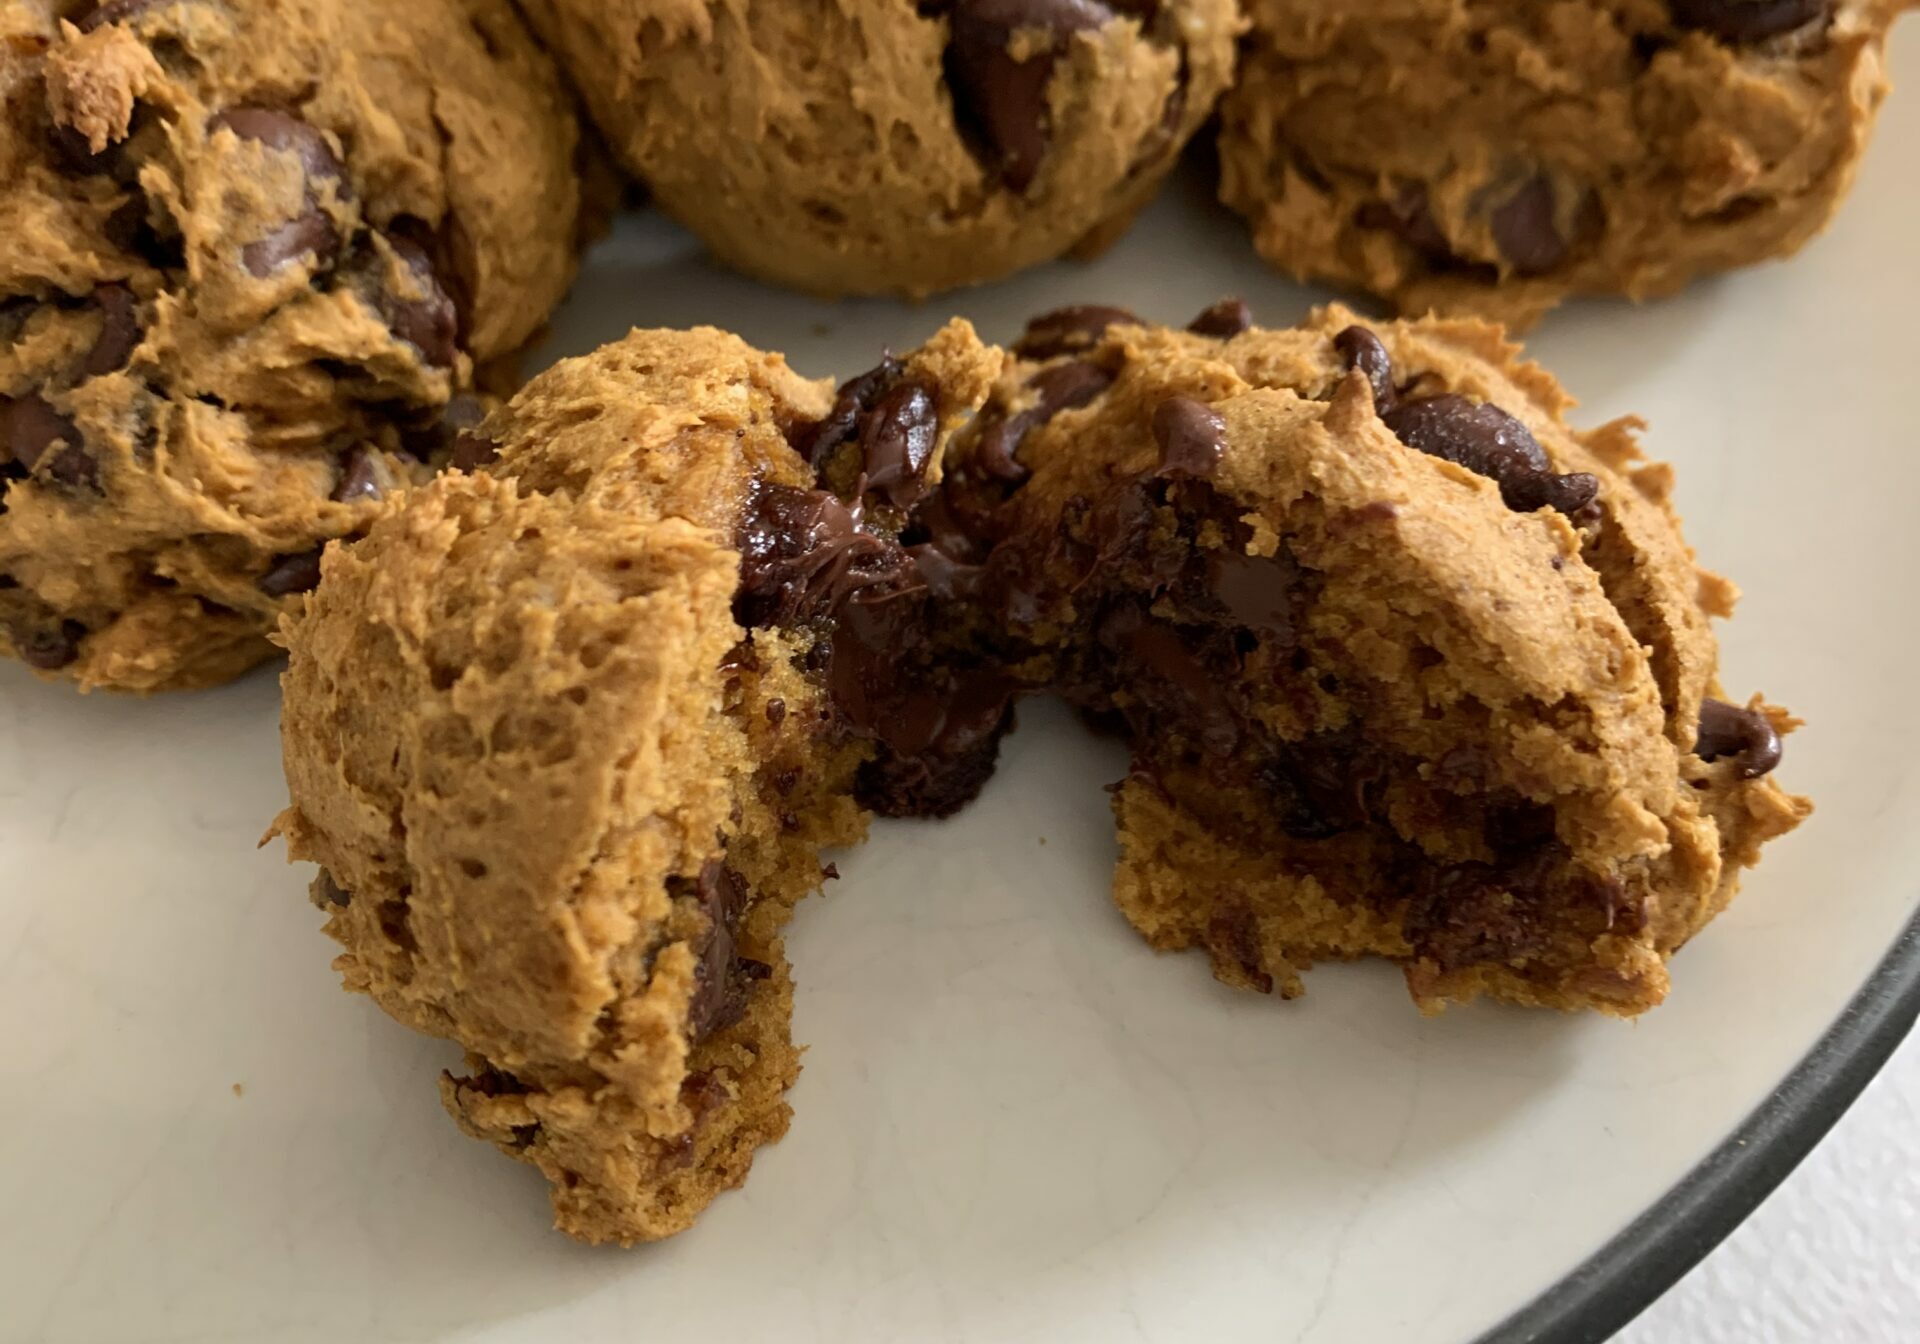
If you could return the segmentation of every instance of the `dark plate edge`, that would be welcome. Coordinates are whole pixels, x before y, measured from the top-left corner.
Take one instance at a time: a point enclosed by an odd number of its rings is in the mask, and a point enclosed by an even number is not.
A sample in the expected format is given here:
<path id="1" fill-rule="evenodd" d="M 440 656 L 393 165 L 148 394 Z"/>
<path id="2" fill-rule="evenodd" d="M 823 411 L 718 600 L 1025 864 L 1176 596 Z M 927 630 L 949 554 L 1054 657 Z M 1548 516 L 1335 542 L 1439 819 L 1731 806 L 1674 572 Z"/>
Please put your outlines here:
<path id="1" fill-rule="evenodd" d="M 1556 1285 L 1479 1338 L 1475 1344 L 1603 1344 L 1690 1271 L 1784 1180 L 1844 1113 L 1920 1018 L 1920 909 L 1916 911 L 1881 962 L 1832 1025 L 1773 1093 L 1681 1182 Z"/>

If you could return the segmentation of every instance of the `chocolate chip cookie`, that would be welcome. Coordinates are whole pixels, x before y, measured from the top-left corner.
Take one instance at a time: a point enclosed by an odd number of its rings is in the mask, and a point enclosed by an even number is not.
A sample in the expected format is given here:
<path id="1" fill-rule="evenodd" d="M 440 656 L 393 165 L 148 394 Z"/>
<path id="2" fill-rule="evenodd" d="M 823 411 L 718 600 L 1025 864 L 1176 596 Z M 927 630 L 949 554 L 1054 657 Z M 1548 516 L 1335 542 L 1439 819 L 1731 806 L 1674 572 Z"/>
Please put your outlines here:
<path id="1" fill-rule="evenodd" d="M 1777 707 L 1723 698 L 1709 618 L 1731 611 L 1732 586 L 1696 566 L 1670 505 L 1671 471 L 1640 456 L 1631 421 L 1579 433 L 1564 425 L 1565 394 L 1490 327 L 1471 322 L 1364 323 L 1337 307 L 1284 332 L 1250 328 L 1243 306 L 1220 305 L 1182 332 L 1150 327 L 1118 309 L 1074 309 L 1037 321 L 983 413 L 955 440 L 942 489 L 906 535 L 943 555 L 951 597 L 939 624 L 1036 687 L 1051 687 L 1130 740 L 1134 767 L 1114 795 L 1123 851 L 1114 891 L 1122 912 L 1158 948 L 1204 947 L 1223 981 L 1292 997 L 1312 961 L 1377 954 L 1399 962 L 1423 1010 L 1478 997 L 1633 1015 L 1664 997 L 1669 956 L 1726 904 L 1763 842 L 1795 826 L 1808 809 L 1769 778 L 1791 719 Z"/>
<path id="2" fill-rule="evenodd" d="M 1574 432 L 1556 383 L 1480 322 L 1364 323 L 1337 307 L 1292 330 L 1263 331 L 1231 300 L 1170 332 L 1113 307 L 1074 307 L 1035 321 L 1007 360 L 961 324 L 829 392 L 719 331 L 645 332 L 545 374 L 460 443 L 469 466 L 418 490 L 353 547 L 328 551 L 319 587 L 288 621 L 283 735 L 292 806 L 277 823 L 294 857 L 312 860 L 346 980 L 403 1022 L 462 1043 L 469 1061 L 441 1090 L 460 1125 L 548 1175 L 560 1227 L 588 1241 L 650 1240 L 683 1229 L 788 1124 L 784 1092 L 797 1070 L 781 930 L 796 901 L 822 879 L 821 848 L 857 840 L 870 813 L 939 817 L 967 804 L 991 772 L 1018 693 L 1057 692 L 1132 745 L 1133 769 L 1116 787 L 1119 909 L 1158 948 L 1204 947 L 1223 981 L 1291 998 L 1314 960 L 1375 955 L 1398 962 L 1422 1010 L 1480 997 L 1631 1016 L 1664 997 L 1669 956 L 1730 900 L 1741 871 L 1809 809 L 1771 779 L 1792 719 L 1778 707 L 1723 696 L 1709 618 L 1731 612 L 1732 585 L 1697 567 L 1670 505 L 1671 471 L 1640 456 L 1631 420 Z"/>
<path id="3" fill-rule="evenodd" d="M 889 359 L 835 393 L 719 331 L 645 332 L 539 376 L 463 444 L 478 473 L 451 472 L 417 491 L 354 546 L 326 553 L 323 581 L 288 620 L 283 735 L 292 806 L 277 823 L 295 855 L 324 865 L 312 892 L 341 944 L 344 979 L 407 1025 L 460 1042 L 469 1062 L 441 1091 L 459 1125 L 547 1175 L 560 1228 L 589 1242 L 650 1240 L 681 1230 L 788 1125 L 784 1092 L 799 1070 L 781 930 L 794 903 L 823 879 L 820 849 L 859 838 L 870 800 L 892 812 L 940 813 L 962 804 L 985 777 L 1010 714 L 1005 681 L 932 658 L 921 646 L 931 592 L 898 534 L 906 513 L 936 485 L 946 436 L 985 398 L 1002 361 L 958 322 L 905 359 Z"/>
<path id="4" fill-rule="evenodd" d="M 1151 195 L 1230 79 L 1239 18 L 1233 0 L 749 0 L 693 5 L 658 0 L 526 0 L 525 9 L 569 66 L 608 141 L 663 205 L 732 267 L 825 295 L 888 293 L 919 295 L 996 278 L 1078 248 L 1094 250 L 1116 235 Z"/>
<path id="5" fill-rule="evenodd" d="M 1906 0 L 1596 0 L 1545 5 L 1495 0 L 1421 0 L 1393 5 L 1251 0 L 1239 84 L 1222 104 L 1222 198 L 1250 219 L 1257 248 L 1280 269 L 1387 297 L 1403 312 L 1468 311 L 1526 324 L 1571 293 L 1664 296 L 1696 276 L 1790 254 L 1821 230 L 1843 199 L 1887 88 L 1882 66 L 1885 35 Z"/>
<path id="6" fill-rule="evenodd" d="M 323 544 L 361 531 L 389 491 L 424 479 L 462 425 L 477 417 L 476 374 L 527 342 L 571 281 L 578 243 L 577 126 L 557 74 L 504 0 L 425 0 L 395 7 L 301 0 L 271 6 L 234 0 L 17 0 L 0 15 L 0 447 L 0 652 L 83 686 L 142 691 L 215 684 L 270 656 L 268 633 L 287 596 L 314 583 Z"/>

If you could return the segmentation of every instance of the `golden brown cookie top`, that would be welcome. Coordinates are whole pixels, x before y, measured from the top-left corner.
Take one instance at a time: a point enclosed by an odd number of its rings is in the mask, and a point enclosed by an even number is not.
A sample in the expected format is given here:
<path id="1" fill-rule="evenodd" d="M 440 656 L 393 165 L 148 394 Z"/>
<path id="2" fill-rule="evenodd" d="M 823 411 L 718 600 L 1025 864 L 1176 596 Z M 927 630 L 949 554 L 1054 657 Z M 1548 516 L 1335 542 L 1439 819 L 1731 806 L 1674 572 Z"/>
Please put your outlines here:
<path id="1" fill-rule="evenodd" d="M 1111 237 L 1142 206 L 1229 81 L 1240 17 L 1231 0 L 947 0 L 933 5 L 894 0 L 685 3 L 680 0 L 534 0 L 528 12 L 573 73 L 615 151 L 723 260 L 750 272 L 819 293 L 927 293 L 993 278 Z"/>

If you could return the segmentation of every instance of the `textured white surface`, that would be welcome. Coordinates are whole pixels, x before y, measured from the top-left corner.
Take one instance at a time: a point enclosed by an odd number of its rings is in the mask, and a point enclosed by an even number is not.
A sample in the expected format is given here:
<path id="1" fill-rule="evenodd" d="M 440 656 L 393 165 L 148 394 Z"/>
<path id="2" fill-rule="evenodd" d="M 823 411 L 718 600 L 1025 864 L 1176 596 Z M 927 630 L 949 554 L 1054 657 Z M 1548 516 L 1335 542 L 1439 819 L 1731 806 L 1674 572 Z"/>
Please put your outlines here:
<path id="1" fill-rule="evenodd" d="M 1920 309 L 1920 180 L 1900 155 L 1920 139 L 1920 97 L 1897 98 L 1849 213 L 1798 261 L 1706 284 L 1653 309 L 1585 303 L 1555 316 L 1532 347 L 1585 401 L 1581 421 L 1645 412 L 1652 451 L 1677 463 L 1692 539 L 1749 590 L 1725 644 L 1729 686 L 1766 689 L 1816 725 L 1789 746 L 1786 780 L 1821 800 L 1815 823 L 1779 846 L 1734 910 L 1683 954 L 1670 1003 L 1634 1026 L 1485 1009 L 1421 1021 L 1386 967 L 1322 968 L 1291 1006 L 1220 989 L 1197 957 L 1155 959 L 1107 905 L 1112 828 L 1100 786 L 1122 763 L 1048 706 L 1034 707 L 979 805 L 947 825 L 885 825 L 794 926 L 798 1037 L 810 1045 L 792 1133 L 686 1237 L 634 1254 L 578 1249 L 550 1233 L 539 1178 L 454 1132 L 434 1097 L 433 1075 L 457 1055 L 340 996 L 300 873 L 252 846 L 281 803 L 272 678 L 146 703 L 75 696 L 0 667 L 0 1073 L 0 1340 L 10 1344 L 241 1340 L 254 1344 L 679 1339 L 1100 1343 L 1121 1339 L 1451 1344 L 1485 1329 L 1546 1288 L 1658 1198 L 1759 1103 L 1835 1017 L 1912 911 L 1920 862 L 1920 722 L 1910 708 L 1920 629 L 1888 607 L 1887 585 L 1920 572 L 1910 315 Z M 813 373 L 857 371 L 937 327 L 946 308 L 817 304 L 715 272 L 672 229 L 634 219 L 600 253 L 555 330 L 553 354 L 585 350 L 631 325 L 727 324 Z M 1174 191 L 1097 265 L 1053 267 L 955 300 L 994 339 L 1055 304 L 1099 299 L 1179 322 L 1224 293 L 1244 292 L 1267 322 L 1288 322 L 1312 298 L 1256 265 L 1240 228 L 1191 191 Z M 1920 65 L 1920 31 L 1896 55 Z"/>
<path id="2" fill-rule="evenodd" d="M 1826 1139 L 1756 1213 L 1693 1272 L 1617 1337 L 1620 1344 L 1910 1344 L 1920 1336 L 1920 1040 L 1914 1034 Z"/>

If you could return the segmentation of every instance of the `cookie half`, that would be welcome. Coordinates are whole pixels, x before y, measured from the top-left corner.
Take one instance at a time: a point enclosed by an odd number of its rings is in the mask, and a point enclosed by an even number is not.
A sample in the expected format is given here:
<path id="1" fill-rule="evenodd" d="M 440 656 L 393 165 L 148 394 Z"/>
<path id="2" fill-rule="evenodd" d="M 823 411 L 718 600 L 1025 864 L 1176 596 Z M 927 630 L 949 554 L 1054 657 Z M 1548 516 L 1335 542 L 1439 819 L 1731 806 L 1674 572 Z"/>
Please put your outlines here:
<path id="1" fill-rule="evenodd" d="M 798 1071 L 782 929 L 795 902 L 823 880 L 822 849 L 859 839 L 868 814 L 855 797 L 871 792 L 898 812 L 955 807 L 984 777 L 1009 713 L 1005 689 L 962 687 L 952 670 L 924 668 L 904 631 L 922 626 L 926 589 L 896 535 L 906 507 L 937 481 L 944 439 L 985 396 L 1001 360 L 956 323 L 923 348 L 833 392 L 719 331 L 643 332 L 539 376 L 469 442 L 485 471 L 449 474 L 420 490 L 354 547 L 328 553 L 323 582 L 288 622 L 283 738 L 292 805 L 277 824 L 294 855 L 324 866 L 313 893 L 341 944 L 343 979 L 405 1024 L 461 1043 L 469 1061 L 441 1090 L 458 1123 L 549 1177 L 558 1226 L 583 1240 L 633 1242 L 679 1232 L 788 1125 L 784 1092 Z"/>
<path id="2" fill-rule="evenodd" d="M 1491 328 L 1470 322 L 1365 324 L 1336 307 L 1289 331 L 1257 330 L 1231 306 L 1202 315 L 1199 334 L 1150 327 L 1114 309 L 1075 309 L 1037 322 L 988 406 L 956 444 L 938 505 L 920 526 L 956 572 L 951 620 L 1030 685 L 1054 687 L 1131 742 L 1135 765 L 1114 796 L 1123 853 L 1114 888 L 1121 910 L 1157 948 L 1205 947 L 1222 980 L 1292 996 L 1313 961 L 1375 954 L 1399 961 L 1423 1010 L 1477 997 L 1632 1015 L 1664 997 L 1667 958 L 1724 906 L 1763 842 L 1793 827 L 1808 809 L 1769 778 L 1791 718 L 1774 706 L 1723 702 L 1708 617 L 1730 610 L 1731 586 L 1696 566 L 1668 503 L 1671 472 L 1640 457 L 1629 422 L 1581 434 L 1564 425 L 1565 394 Z"/>

